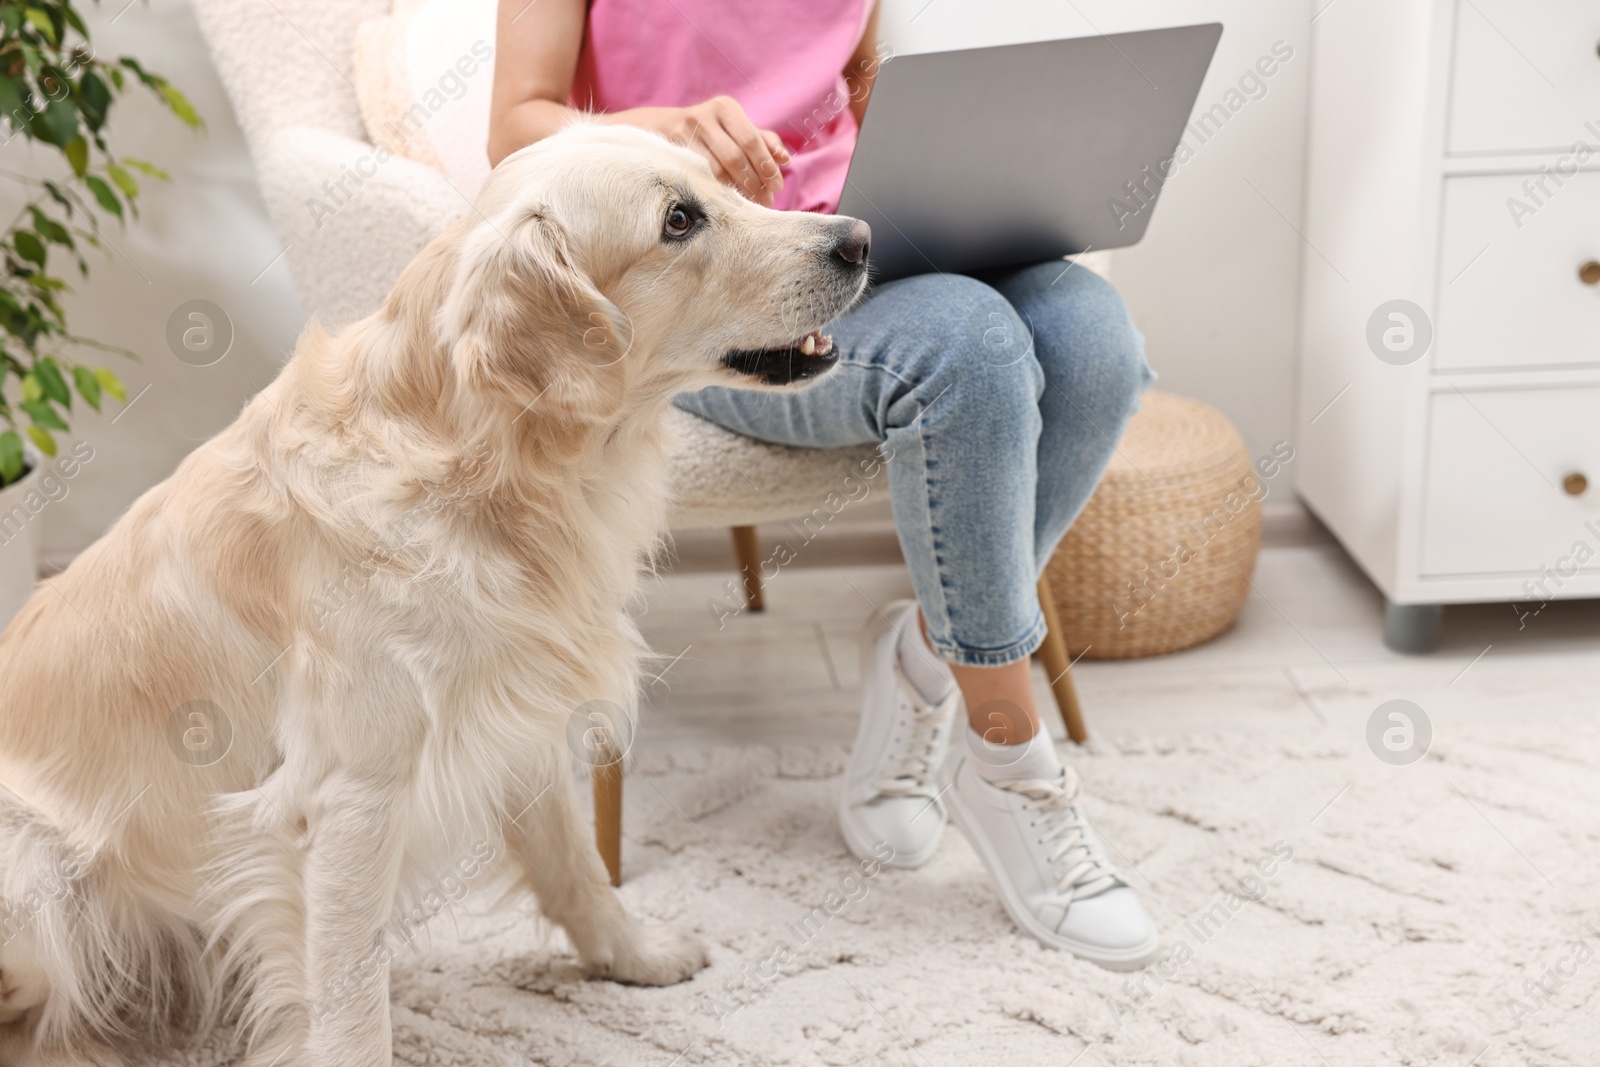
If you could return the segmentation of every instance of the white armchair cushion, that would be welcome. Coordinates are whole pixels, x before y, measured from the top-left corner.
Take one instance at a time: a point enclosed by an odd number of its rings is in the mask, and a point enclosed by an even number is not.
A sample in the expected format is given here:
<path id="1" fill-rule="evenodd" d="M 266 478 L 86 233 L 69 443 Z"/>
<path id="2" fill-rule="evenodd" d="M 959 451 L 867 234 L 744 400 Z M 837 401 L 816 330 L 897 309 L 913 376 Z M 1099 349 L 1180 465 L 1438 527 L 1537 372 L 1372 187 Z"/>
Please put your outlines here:
<path id="1" fill-rule="evenodd" d="M 258 175 L 273 224 L 283 243 L 296 289 L 306 309 L 331 329 L 370 313 L 380 306 L 404 267 L 432 239 L 468 210 L 468 201 L 437 171 L 372 145 L 319 128 L 292 125 L 271 136 L 259 151 Z"/>
<path id="2" fill-rule="evenodd" d="M 787 519 L 795 520 L 802 540 L 816 535 L 844 510 L 872 499 L 888 499 L 888 464 L 873 446 L 836 449 L 799 448 L 766 443 L 739 435 L 675 408 L 668 423 L 679 444 L 672 454 L 670 481 L 673 487 L 672 526 L 680 528 L 744 525 Z"/>
<path id="3" fill-rule="evenodd" d="M 349 73 L 354 37 L 359 22 L 388 10 L 387 0 L 193 0 L 198 20 L 212 52 L 216 68 L 254 153 L 259 154 L 262 141 L 274 132 L 291 125 L 315 126 L 353 137 L 364 136 Z"/>
<path id="4" fill-rule="evenodd" d="M 394 13 L 365 21 L 357 30 L 353 68 L 356 93 L 369 139 L 396 154 L 440 170 L 466 197 L 474 197 L 490 171 L 487 152 L 495 35 L 496 0 L 398 0 Z"/>

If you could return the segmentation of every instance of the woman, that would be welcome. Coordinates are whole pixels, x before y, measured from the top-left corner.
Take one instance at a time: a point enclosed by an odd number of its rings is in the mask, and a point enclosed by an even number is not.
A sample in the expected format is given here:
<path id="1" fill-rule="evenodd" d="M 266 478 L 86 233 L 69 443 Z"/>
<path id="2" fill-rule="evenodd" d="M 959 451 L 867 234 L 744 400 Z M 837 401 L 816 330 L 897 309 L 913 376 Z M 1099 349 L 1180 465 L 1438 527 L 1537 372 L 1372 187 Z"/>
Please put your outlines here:
<path id="1" fill-rule="evenodd" d="M 1045 635 L 1035 582 L 1056 544 L 1088 499 L 1151 376 L 1141 342 L 1114 290 L 1092 272 L 1054 261 L 982 276 L 926 275 L 888 283 L 831 326 L 840 366 L 811 389 L 780 395 L 716 388 L 678 398 L 680 408 L 759 440 L 816 448 L 888 443 L 892 510 L 917 599 L 885 606 L 865 646 L 863 716 L 839 811 L 844 838 L 859 857 L 886 841 L 898 866 L 915 867 L 929 860 L 953 816 L 984 860 L 1014 921 L 1041 942 L 1118 969 L 1143 966 L 1159 951 L 1159 937 L 1136 896 L 1117 874 L 1077 804 L 1080 785 L 1040 728 L 1028 660 Z M 703 154 L 716 174 L 759 203 L 781 209 L 831 212 L 837 203 L 877 65 L 875 0 L 537 0 L 501 0 L 490 144 L 492 162 L 563 127 L 579 109 L 656 131 Z M 965 707 L 964 742 L 945 760 L 958 707 Z"/>

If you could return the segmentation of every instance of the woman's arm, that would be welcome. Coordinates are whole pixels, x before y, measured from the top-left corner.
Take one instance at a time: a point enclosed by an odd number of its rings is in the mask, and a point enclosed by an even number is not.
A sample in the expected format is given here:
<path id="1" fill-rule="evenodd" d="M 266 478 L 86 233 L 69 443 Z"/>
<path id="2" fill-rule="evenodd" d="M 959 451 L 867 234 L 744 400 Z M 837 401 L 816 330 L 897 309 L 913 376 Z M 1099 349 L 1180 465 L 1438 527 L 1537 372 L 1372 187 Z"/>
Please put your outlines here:
<path id="1" fill-rule="evenodd" d="M 877 0 L 873 0 L 872 9 L 855 50 L 843 73 L 849 92 L 850 106 L 859 127 L 864 117 L 877 70 L 881 62 L 877 53 L 877 30 L 879 10 Z"/>
<path id="2" fill-rule="evenodd" d="M 558 131 L 573 114 L 567 105 L 585 29 L 588 0 L 503 0 L 497 5 L 496 54 L 492 92 L 489 144 L 490 165 L 495 165 L 512 152 Z"/>
<path id="3" fill-rule="evenodd" d="M 499 0 L 496 55 L 489 137 L 489 154 L 491 166 L 521 148 L 558 131 L 578 113 L 567 106 L 585 30 L 588 0 Z M 776 132 L 758 129 L 732 97 L 717 97 L 686 108 L 640 108 L 594 115 L 600 122 L 629 124 L 651 129 L 706 156 L 718 177 L 757 201 L 770 206 L 783 183 L 778 168 L 790 158 Z"/>

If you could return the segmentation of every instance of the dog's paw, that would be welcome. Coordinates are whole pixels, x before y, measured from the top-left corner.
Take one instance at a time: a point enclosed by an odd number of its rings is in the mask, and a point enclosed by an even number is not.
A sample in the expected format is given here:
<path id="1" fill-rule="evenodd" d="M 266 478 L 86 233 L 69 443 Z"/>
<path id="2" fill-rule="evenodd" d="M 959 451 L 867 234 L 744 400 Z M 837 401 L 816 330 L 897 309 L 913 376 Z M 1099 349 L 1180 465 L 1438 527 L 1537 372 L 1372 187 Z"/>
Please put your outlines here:
<path id="1" fill-rule="evenodd" d="M 708 951 L 703 941 L 691 931 L 676 926 L 640 925 L 634 938 L 617 946 L 612 961 L 592 969 L 596 975 L 631 984 L 661 986 L 682 982 L 709 964 Z"/>

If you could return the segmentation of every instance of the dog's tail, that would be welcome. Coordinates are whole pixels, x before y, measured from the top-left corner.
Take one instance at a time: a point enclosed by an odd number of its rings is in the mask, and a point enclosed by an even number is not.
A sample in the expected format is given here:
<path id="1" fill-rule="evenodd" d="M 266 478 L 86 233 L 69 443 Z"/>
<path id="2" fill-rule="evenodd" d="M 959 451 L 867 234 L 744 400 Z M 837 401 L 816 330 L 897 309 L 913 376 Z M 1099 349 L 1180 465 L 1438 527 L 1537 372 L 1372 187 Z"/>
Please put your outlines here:
<path id="1" fill-rule="evenodd" d="M 125 875 L 117 878 L 117 860 L 88 846 L 67 841 L 53 825 L 15 796 L 0 788 L 0 1067 L 25 1067 L 41 1060 L 112 1064 L 121 1062 L 110 1046 L 133 1038 L 174 1040 L 210 1018 L 211 978 L 200 940 L 186 921 L 151 902 Z"/>

